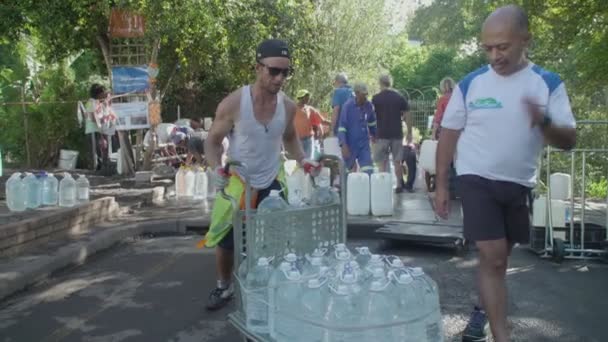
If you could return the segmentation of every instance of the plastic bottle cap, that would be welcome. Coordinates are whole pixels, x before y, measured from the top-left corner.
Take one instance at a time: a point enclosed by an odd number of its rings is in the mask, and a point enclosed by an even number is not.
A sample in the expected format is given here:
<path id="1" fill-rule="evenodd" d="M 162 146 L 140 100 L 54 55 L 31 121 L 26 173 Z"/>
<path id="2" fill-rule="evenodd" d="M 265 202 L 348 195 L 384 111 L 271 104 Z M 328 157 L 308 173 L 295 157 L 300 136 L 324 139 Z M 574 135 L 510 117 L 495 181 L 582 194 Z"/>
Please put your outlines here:
<path id="1" fill-rule="evenodd" d="M 392 259 L 391 266 L 394 267 L 403 267 L 404 265 L 402 261 L 400 260 L 402 259 L 394 259 L 393 261 Z"/>
<path id="2" fill-rule="evenodd" d="M 374 278 L 379 278 L 384 276 L 384 270 L 381 268 L 374 268 L 372 272 Z"/>
<path id="3" fill-rule="evenodd" d="M 264 257 L 260 257 L 258 260 L 258 266 L 267 266 L 269 263 L 268 259 Z"/>
<path id="4" fill-rule="evenodd" d="M 310 279 L 308 282 L 308 287 L 311 288 L 316 288 L 320 287 L 320 283 L 319 279 Z"/>
<path id="5" fill-rule="evenodd" d="M 350 274 L 345 274 L 343 277 L 343 281 L 346 283 L 351 283 L 355 282 L 355 277 L 354 275 L 349 273 Z"/>
<path id="6" fill-rule="evenodd" d="M 311 260 L 311 265 L 316 266 L 321 266 L 322 264 L 322 258 L 318 257 L 313 257 Z"/>
<path id="7" fill-rule="evenodd" d="M 272 197 L 279 197 L 279 195 L 280 191 L 278 190 L 271 190 L 269 196 Z"/>
<path id="8" fill-rule="evenodd" d="M 411 271 L 413 276 L 420 276 L 424 275 L 424 272 L 422 268 L 418 267 L 415 267 L 411 269 Z"/>
<path id="9" fill-rule="evenodd" d="M 382 288 L 382 283 L 379 281 L 373 281 L 371 284 L 370 290 L 375 291 L 380 291 Z"/>
<path id="10" fill-rule="evenodd" d="M 285 257 L 284 259 L 289 262 L 295 262 L 297 260 L 297 256 L 293 253 L 288 253 Z"/>
<path id="11" fill-rule="evenodd" d="M 398 279 L 399 283 L 407 284 L 412 282 L 413 279 L 412 278 L 409 274 L 401 274 Z"/>

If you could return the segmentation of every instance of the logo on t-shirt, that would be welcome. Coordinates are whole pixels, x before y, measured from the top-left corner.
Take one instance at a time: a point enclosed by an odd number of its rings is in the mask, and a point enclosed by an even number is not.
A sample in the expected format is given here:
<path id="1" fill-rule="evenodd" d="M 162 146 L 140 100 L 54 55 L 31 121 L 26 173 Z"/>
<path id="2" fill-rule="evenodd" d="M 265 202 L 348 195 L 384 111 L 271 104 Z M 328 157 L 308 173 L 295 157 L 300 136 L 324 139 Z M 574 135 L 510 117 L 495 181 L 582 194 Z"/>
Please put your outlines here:
<path id="1" fill-rule="evenodd" d="M 502 103 L 494 98 L 489 97 L 487 98 L 481 98 L 474 100 L 476 101 L 469 102 L 469 106 L 470 110 L 481 109 L 495 109 L 502 108 Z"/>

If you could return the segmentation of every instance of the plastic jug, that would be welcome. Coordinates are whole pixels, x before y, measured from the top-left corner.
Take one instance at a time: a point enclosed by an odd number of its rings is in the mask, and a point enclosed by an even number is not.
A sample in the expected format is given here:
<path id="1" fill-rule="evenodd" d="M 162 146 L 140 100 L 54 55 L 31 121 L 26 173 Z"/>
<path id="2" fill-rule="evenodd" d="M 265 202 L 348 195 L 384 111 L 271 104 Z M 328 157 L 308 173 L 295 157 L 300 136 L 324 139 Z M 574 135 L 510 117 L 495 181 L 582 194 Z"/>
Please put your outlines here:
<path id="1" fill-rule="evenodd" d="M 269 196 L 262 200 L 258 206 L 257 210 L 261 213 L 286 210 L 288 207 L 288 205 L 283 199 L 280 195 L 280 190 L 271 190 Z"/>
<path id="2" fill-rule="evenodd" d="M 327 291 L 324 285 L 327 279 L 316 278 L 308 280 L 302 291 L 301 304 L 304 318 L 307 320 L 319 323 L 326 323 L 323 322 L 327 308 Z M 306 336 L 306 341 L 317 342 L 325 341 L 325 337 L 327 333 L 326 329 L 316 325 L 305 323 L 303 328 Z"/>
<path id="3" fill-rule="evenodd" d="M 329 155 L 333 155 L 342 158 L 342 153 L 341 149 L 339 145 L 339 141 L 337 137 L 329 137 L 324 139 L 323 144 L 323 153 Z"/>
<path id="4" fill-rule="evenodd" d="M 369 215 L 370 207 L 370 185 L 369 176 L 367 173 L 355 172 L 348 174 L 347 183 L 347 211 L 349 215 Z"/>
<path id="5" fill-rule="evenodd" d="M 409 270 L 413 280 L 415 292 L 420 299 L 422 299 L 423 304 L 420 308 L 421 313 L 425 313 L 424 326 L 424 334 L 427 341 L 443 342 L 443 336 L 442 317 L 440 309 L 439 294 L 437 285 L 434 280 L 424 273 L 423 269 L 418 267 Z"/>
<path id="6" fill-rule="evenodd" d="M 180 167 L 176 173 L 175 178 L 175 192 L 176 198 L 183 198 L 185 195 L 185 169 L 182 165 Z"/>
<path id="7" fill-rule="evenodd" d="M 304 199 L 304 185 L 305 179 L 304 181 L 305 175 L 302 169 L 294 169 L 291 174 L 286 174 L 286 183 L 288 191 L 288 198 L 289 204 L 296 205 L 302 200 Z"/>
<path id="8" fill-rule="evenodd" d="M 210 180 L 214 179 L 211 177 L 214 177 L 213 172 L 214 171 L 209 168 L 206 168 L 205 173 L 206 171 L 208 183 L 207 198 L 211 199 L 216 197 L 216 191 L 214 183 Z"/>
<path id="9" fill-rule="evenodd" d="M 76 197 L 77 199 L 76 190 L 76 182 L 68 172 L 64 173 L 64 177 L 59 184 L 59 207 L 73 207 L 76 203 Z"/>
<path id="10" fill-rule="evenodd" d="M 21 212 L 26 210 L 26 187 L 21 177 L 21 173 L 13 173 L 11 177 L 7 181 L 5 185 L 5 191 L 7 202 L 7 206 L 10 211 L 15 212 Z"/>
<path id="11" fill-rule="evenodd" d="M 568 200 L 571 196 L 572 189 L 571 188 L 571 177 L 569 174 L 561 173 L 554 173 L 550 175 L 550 179 L 551 199 L 556 200 Z"/>
<path id="12" fill-rule="evenodd" d="M 434 140 L 430 140 L 428 139 L 423 141 L 420 149 L 419 164 L 422 169 L 430 174 L 434 175 L 436 171 L 436 164 L 435 166 L 436 158 L 436 153 L 438 141 Z"/>
<path id="13" fill-rule="evenodd" d="M 78 179 L 76 180 L 77 194 L 77 202 L 80 203 L 85 203 L 89 201 L 90 193 L 90 184 L 86 177 L 83 175 L 79 175 Z"/>
<path id="14" fill-rule="evenodd" d="M 327 324 L 331 327 L 359 327 L 367 322 L 363 316 L 363 300 L 358 293 L 354 293 L 347 284 L 340 284 L 331 286 L 328 298 L 328 309 L 326 315 L 328 321 Z M 328 332 L 328 341 L 366 341 L 365 331 L 361 330 L 334 330 L 330 329 Z"/>
<path id="15" fill-rule="evenodd" d="M 426 341 L 425 323 L 423 319 L 425 313 L 420 310 L 412 310 L 412 308 L 422 308 L 424 304 L 423 299 L 419 297 L 419 292 L 415 287 L 414 281 L 411 275 L 404 269 L 392 274 L 394 286 L 394 293 L 393 298 L 397 307 L 395 318 L 396 322 L 393 328 L 393 335 L 396 341 L 413 342 Z"/>
<path id="16" fill-rule="evenodd" d="M 207 194 L 209 185 L 208 184 L 208 180 L 206 172 L 201 168 L 197 167 L 195 171 L 195 182 L 194 195 L 194 199 L 198 200 L 202 200 L 207 198 Z"/>
<path id="17" fill-rule="evenodd" d="M 367 336 L 367 341 L 396 341 L 393 329 L 381 326 L 393 321 L 397 311 L 394 299 L 392 297 L 393 291 L 391 291 L 392 285 L 390 281 L 377 279 L 371 282 L 367 299 L 366 311 L 362 314 L 366 317 L 366 324 L 372 326 L 380 326 L 382 327 L 369 329 L 365 332 Z"/>
<path id="18" fill-rule="evenodd" d="M 31 209 L 38 208 L 41 204 L 42 191 L 41 187 L 41 183 L 39 179 L 32 173 L 26 173 L 26 176 L 23 180 L 26 187 L 26 207 Z"/>
<path id="19" fill-rule="evenodd" d="M 302 324 L 296 317 L 300 312 L 301 308 L 299 299 L 302 291 L 301 282 L 301 276 L 298 270 L 292 269 L 286 274 L 286 278 L 283 283 L 278 285 L 276 297 L 276 302 L 277 310 L 275 318 L 276 340 L 281 341 L 298 340 L 302 332 L 300 328 Z"/>
<path id="20" fill-rule="evenodd" d="M 388 173 L 376 173 L 371 175 L 370 188 L 371 186 L 371 211 L 373 216 L 389 216 L 393 215 L 393 192 L 391 175 Z"/>
<path id="21" fill-rule="evenodd" d="M 290 263 L 284 260 L 272 273 L 268 285 L 269 315 L 268 323 L 270 336 L 276 339 L 276 321 L 277 315 L 276 308 L 277 291 L 279 286 L 283 284 L 287 279 L 287 273 L 292 267 Z"/>
<path id="22" fill-rule="evenodd" d="M 267 258 L 262 257 L 258 261 L 256 266 L 247 274 L 246 279 L 247 296 L 246 305 L 246 324 L 249 330 L 255 333 L 266 334 L 269 332 L 268 321 L 268 284 L 272 273 L 272 269 Z"/>
<path id="23" fill-rule="evenodd" d="M 185 189 L 184 197 L 192 198 L 194 196 L 195 182 L 195 174 L 191 168 L 186 168 L 184 177 Z"/>
<path id="24" fill-rule="evenodd" d="M 59 182 L 55 176 L 51 173 L 45 175 L 42 179 L 42 204 L 45 205 L 52 206 L 57 205 L 58 199 L 58 192 Z"/>

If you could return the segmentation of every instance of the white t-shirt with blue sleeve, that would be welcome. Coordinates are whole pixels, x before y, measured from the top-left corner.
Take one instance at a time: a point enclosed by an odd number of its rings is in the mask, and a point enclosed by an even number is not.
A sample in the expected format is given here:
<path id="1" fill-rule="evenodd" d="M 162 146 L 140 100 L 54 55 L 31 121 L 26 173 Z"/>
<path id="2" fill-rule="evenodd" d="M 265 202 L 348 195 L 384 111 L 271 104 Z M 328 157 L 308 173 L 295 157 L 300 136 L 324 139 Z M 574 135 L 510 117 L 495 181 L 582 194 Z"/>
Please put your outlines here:
<path id="1" fill-rule="evenodd" d="M 536 171 L 539 154 L 543 148 L 544 140 L 539 127 L 531 127 L 531 118 L 525 106 L 524 99 L 529 96 L 532 101 L 544 107 L 555 125 L 574 128 L 576 125 L 564 83 L 557 74 L 545 70 L 530 62 L 527 67 L 511 75 L 505 76 L 497 74 L 488 64 L 465 77 L 454 90 L 441 123 L 444 128 L 462 131 L 456 147 L 455 167 L 458 175 L 470 174 L 493 180 L 508 181 L 531 187 L 536 183 Z"/>

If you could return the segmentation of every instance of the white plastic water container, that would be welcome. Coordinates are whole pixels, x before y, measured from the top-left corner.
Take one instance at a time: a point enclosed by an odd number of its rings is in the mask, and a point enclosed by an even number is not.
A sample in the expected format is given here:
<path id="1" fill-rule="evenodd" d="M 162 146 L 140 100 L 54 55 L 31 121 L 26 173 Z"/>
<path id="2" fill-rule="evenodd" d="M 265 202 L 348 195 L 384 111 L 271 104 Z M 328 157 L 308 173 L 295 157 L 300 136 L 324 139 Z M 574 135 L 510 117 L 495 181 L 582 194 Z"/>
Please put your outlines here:
<path id="1" fill-rule="evenodd" d="M 305 286 L 303 286 L 301 301 L 302 313 L 305 319 L 311 321 L 319 323 L 323 323 L 324 317 L 327 310 L 327 291 L 321 279 L 317 278 L 309 279 Z M 305 323 L 303 326 L 307 342 L 308 341 L 315 342 L 326 341 L 325 337 L 327 333 L 326 329 L 319 326 Z"/>
<path id="2" fill-rule="evenodd" d="M 328 137 L 324 139 L 323 144 L 323 153 L 329 155 L 333 155 L 342 158 L 342 152 L 340 147 L 338 138 L 336 137 Z"/>
<path id="3" fill-rule="evenodd" d="M 61 149 L 60 151 L 58 167 L 59 169 L 70 170 L 74 170 L 76 167 L 78 157 L 79 153 L 78 151 Z"/>
<path id="4" fill-rule="evenodd" d="M 370 209 L 370 184 L 369 175 L 366 173 L 358 172 L 348 173 L 347 184 L 347 211 L 349 215 L 369 215 Z"/>
<path id="5" fill-rule="evenodd" d="M 194 171 L 190 168 L 187 168 L 185 172 L 184 178 L 185 182 L 185 190 L 184 197 L 192 198 L 194 196 L 195 182 L 195 175 Z"/>
<path id="6" fill-rule="evenodd" d="M 443 342 L 443 332 L 442 317 L 440 309 L 439 294 L 437 285 L 434 280 L 424 273 L 422 268 L 417 267 L 410 269 L 410 273 L 413 279 L 415 292 L 419 298 L 423 299 L 423 304 L 420 308 L 420 312 L 425 314 L 424 325 L 424 334 L 427 341 Z"/>
<path id="7" fill-rule="evenodd" d="M 194 199 L 198 200 L 202 200 L 207 198 L 208 187 L 209 187 L 207 174 L 202 168 L 198 167 L 195 170 L 195 178 Z"/>
<path id="8" fill-rule="evenodd" d="M 558 228 L 564 228 L 570 223 L 570 212 L 571 206 L 568 201 L 555 200 L 551 200 L 551 208 L 552 226 Z M 534 200 L 533 207 L 533 213 L 532 222 L 534 227 L 544 227 L 549 224 L 546 223 L 547 211 L 546 207 L 547 203 L 546 196 L 540 196 Z"/>
<path id="9" fill-rule="evenodd" d="M 257 264 L 251 271 L 247 273 L 246 280 L 247 297 L 246 304 L 246 324 L 248 329 L 254 333 L 265 334 L 269 334 L 268 319 L 268 284 L 272 273 L 272 269 L 267 258 L 262 257 L 258 260 Z"/>
<path id="10" fill-rule="evenodd" d="M 276 330 L 276 326 L 277 314 L 276 309 L 277 292 L 279 285 L 283 284 L 287 279 L 287 274 L 291 268 L 291 264 L 287 261 L 283 261 L 272 273 L 268 285 L 269 313 L 269 331 L 270 335 L 273 339 L 277 338 Z"/>
<path id="11" fill-rule="evenodd" d="M 180 167 L 177 172 L 175 176 L 175 190 L 176 198 L 181 198 L 185 197 L 186 189 L 185 191 L 186 187 L 185 176 L 186 172 L 184 167 Z"/>
<path id="12" fill-rule="evenodd" d="M 423 314 L 420 309 L 424 306 L 424 299 L 418 295 L 421 292 L 416 289 L 413 277 L 407 271 L 403 270 L 402 271 L 390 273 L 394 283 L 394 293 L 393 298 L 397 307 L 396 310 L 395 320 L 396 322 L 393 328 L 393 335 L 396 341 L 414 342 L 426 340 L 425 322 L 419 318 Z M 417 308 L 417 310 L 412 310 L 412 308 Z"/>
<path id="13" fill-rule="evenodd" d="M 46 175 L 46 176 L 42 178 L 42 205 L 53 206 L 57 205 L 58 200 L 59 182 L 52 172 Z"/>
<path id="14" fill-rule="evenodd" d="M 426 139 L 422 144 L 420 149 L 419 164 L 422 169 L 431 174 L 434 175 L 436 171 L 436 154 L 438 141 L 434 140 Z"/>
<path id="15" fill-rule="evenodd" d="M 571 198 L 572 189 L 571 188 L 571 177 L 569 174 L 561 173 L 554 173 L 550 175 L 551 199 L 556 200 L 567 200 Z"/>
<path id="16" fill-rule="evenodd" d="M 289 341 L 298 340 L 302 331 L 299 329 L 302 322 L 293 316 L 300 314 L 301 309 L 299 299 L 302 293 L 301 278 L 300 272 L 296 269 L 291 269 L 287 274 L 284 282 L 278 285 L 276 296 L 276 302 L 277 310 L 275 318 L 276 341 Z"/>
<path id="17" fill-rule="evenodd" d="M 286 183 L 288 191 L 288 200 L 290 204 L 295 204 L 300 200 L 304 199 L 304 187 L 305 179 L 304 181 L 305 175 L 302 169 L 296 169 L 286 175 Z"/>
<path id="18" fill-rule="evenodd" d="M 83 175 L 79 175 L 78 179 L 76 180 L 77 192 L 77 202 L 80 203 L 85 203 L 89 201 L 90 195 L 90 184 L 86 177 Z"/>
<path id="19" fill-rule="evenodd" d="M 17 172 L 18 173 L 13 173 L 11 177 L 7 181 L 5 185 L 5 192 L 7 201 L 7 205 L 10 211 L 15 212 L 21 212 L 26 210 L 26 187 L 21 177 L 21 173 Z"/>
<path id="20" fill-rule="evenodd" d="M 42 195 L 41 181 L 32 173 L 28 172 L 23 180 L 26 188 L 26 207 L 32 209 L 37 208 L 41 205 Z"/>
<path id="21" fill-rule="evenodd" d="M 258 206 L 257 210 L 261 213 L 265 213 L 269 212 L 286 210 L 288 207 L 288 205 L 283 199 L 280 195 L 280 190 L 271 190 L 269 196 L 262 200 Z"/>
<path id="22" fill-rule="evenodd" d="M 64 177 L 59 184 L 59 207 L 73 207 L 76 203 L 77 194 L 76 193 L 76 182 L 68 172 L 64 173 Z"/>
<path id="23" fill-rule="evenodd" d="M 373 216 L 389 216 L 393 214 L 393 191 L 391 174 L 385 172 L 383 173 L 375 173 L 371 175 L 370 188 L 371 186 L 371 211 Z"/>
<path id="24" fill-rule="evenodd" d="M 328 297 L 327 324 L 331 327 L 358 327 L 366 323 L 365 318 L 362 317 L 364 299 L 360 297 L 358 293 L 354 293 L 348 285 L 344 284 L 339 284 L 330 288 L 330 292 Z M 328 332 L 328 341 L 367 341 L 364 330 L 334 330 L 330 329 Z"/>
<path id="25" fill-rule="evenodd" d="M 362 314 L 366 319 L 366 323 L 372 326 L 380 326 L 392 322 L 397 310 L 393 296 L 392 283 L 386 279 L 377 278 L 379 279 L 372 281 L 367 297 L 366 310 Z M 367 341 L 398 341 L 394 336 L 394 330 L 386 327 L 373 328 L 366 331 Z"/>
<path id="26" fill-rule="evenodd" d="M 208 167 L 205 171 L 207 175 L 208 183 L 207 198 L 211 199 L 215 198 L 216 194 L 216 189 L 213 181 L 212 180 L 215 175 L 214 175 L 212 170 L 209 168 Z"/>

